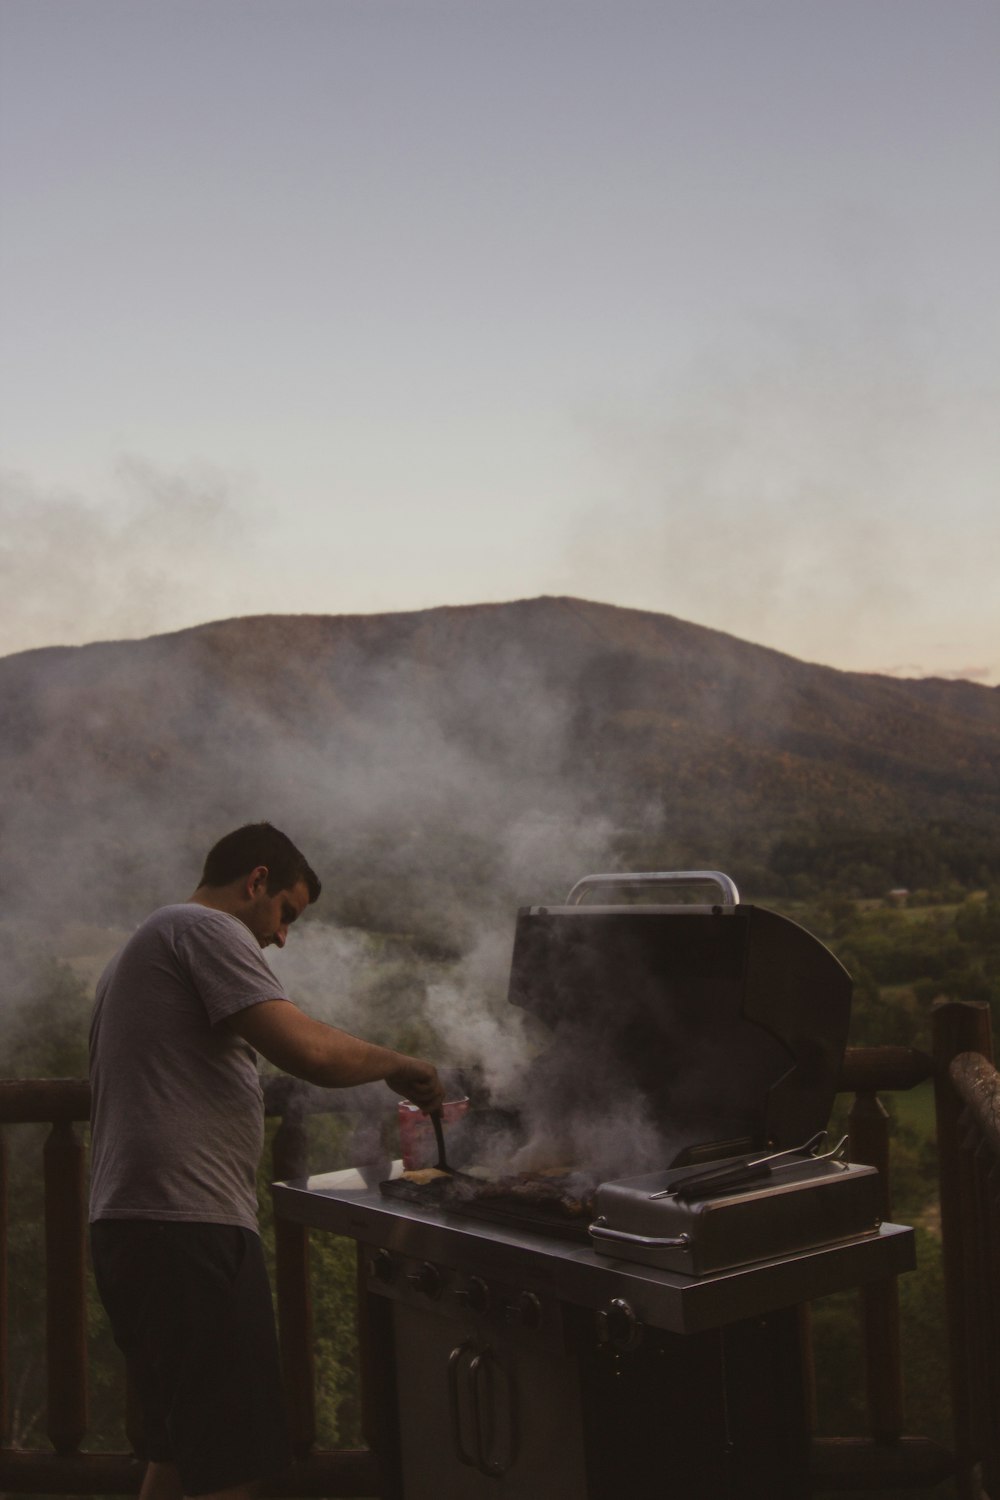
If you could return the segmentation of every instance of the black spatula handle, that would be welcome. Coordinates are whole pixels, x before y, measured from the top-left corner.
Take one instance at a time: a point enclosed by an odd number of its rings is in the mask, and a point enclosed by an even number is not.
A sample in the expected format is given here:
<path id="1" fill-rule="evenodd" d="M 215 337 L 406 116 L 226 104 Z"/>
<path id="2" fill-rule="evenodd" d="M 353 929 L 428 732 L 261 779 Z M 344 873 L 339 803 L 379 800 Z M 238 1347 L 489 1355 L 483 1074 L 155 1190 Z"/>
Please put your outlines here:
<path id="1" fill-rule="evenodd" d="M 699 1199 L 739 1188 L 770 1176 L 770 1168 L 765 1162 L 745 1164 L 688 1179 L 678 1184 L 674 1190 L 675 1196 L 685 1200 Z"/>
<path id="2" fill-rule="evenodd" d="M 438 1170 L 448 1171 L 444 1138 L 442 1111 L 438 1108 L 430 1112 L 430 1117 L 434 1131 L 437 1146 L 438 1158 L 435 1165 Z"/>

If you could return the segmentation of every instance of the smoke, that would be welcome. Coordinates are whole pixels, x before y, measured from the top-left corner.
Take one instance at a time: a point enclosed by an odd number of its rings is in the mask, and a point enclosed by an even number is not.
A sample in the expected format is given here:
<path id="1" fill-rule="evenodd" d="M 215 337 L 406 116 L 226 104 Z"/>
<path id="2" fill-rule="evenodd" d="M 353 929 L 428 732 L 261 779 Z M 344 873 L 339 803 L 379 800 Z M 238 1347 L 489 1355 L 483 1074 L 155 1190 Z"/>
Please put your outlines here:
<path id="1" fill-rule="evenodd" d="M 273 957 L 274 968 L 304 1009 L 331 1024 L 432 1058 L 472 1090 L 476 1105 L 501 1102 L 519 1107 L 522 1083 L 546 1037 L 506 996 L 517 905 L 531 901 L 560 901 L 578 874 L 607 865 L 614 826 L 605 814 L 582 816 L 563 789 L 548 788 L 547 805 L 512 813 L 506 825 L 502 812 L 530 792 L 511 786 L 500 767 L 469 758 L 455 741 L 444 747 L 435 732 L 417 718 L 403 743 L 388 733 L 385 746 L 403 745 L 409 774 L 402 785 L 380 756 L 345 768 L 346 784 L 336 787 L 328 771 L 328 815 L 336 820 L 343 844 L 349 820 L 351 842 L 383 827 L 385 818 L 424 823 L 429 837 L 411 846 L 415 863 L 405 870 L 406 851 L 395 845 L 390 858 L 403 862 L 408 894 L 400 898 L 399 914 L 416 912 L 459 952 L 443 959 L 421 950 L 406 933 L 363 933 L 335 928 L 320 919 L 304 919 L 291 934 L 287 948 Z M 470 881 L 456 881 L 442 858 L 450 837 L 479 858 L 478 871 Z M 551 742 L 554 710 L 549 698 L 544 709 L 546 723 L 535 722 L 533 734 Z M 394 916 L 391 873 L 371 871 Z M 371 1093 L 355 1102 L 363 1110 L 385 1110 L 384 1099 Z M 522 709 L 524 717 L 544 715 L 537 697 Z M 321 768 L 312 760 L 306 784 L 314 784 Z M 443 778 L 439 756 L 447 751 Z M 336 868 L 329 873 L 333 885 L 339 880 Z"/>
<path id="2" fill-rule="evenodd" d="M 455 1059 L 486 1082 L 491 1096 L 506 1100 L 515 1095 L 534 1052 L 534 1040 L 522 1013 L 507 1003 L 507 986 L 513 934 L 513 922 L 505 929 L 500 925 L 483 933 L 473 948 L 445 976 L 429 984 L 427 992 L 427 1017 L 442 1045 L 446 1056 Z"/>
<path id="3" fill-rule="evenodd" d="M 377 971 L 390 967 L 391 961 L 381 954 L 376 939 L 360 931 L 338 929 L 320 921 L 304 921 L 291 932 L 288 946 L 283 950 L 268 950 L 268 959 L 284 987 L 317 1019 L 351 1032 L 371 1023 Z"/>
<path id="4" fill-rule="evenodd" d="M 668 1166 L 672 1155 L 660 1128 L 653 1122 L 643 1101 L 633 1091 L 617 1098 L 595 1097 L 589 1110 L 578 1109 L 558 1119 L 551 1110 L 527 1100 L 524 1111 L 525 1141 L 511 1154 L 507 1169 L 516 1173 L 542 1171 L 556 1166 L 583 1173 L 597 1181 Z"/>
<path id="5" fill-rule="evenodd" d="M 71 493 L 44 492 L 17 473 L 0 474 L 0 580 L 5 606 L 0 634 L 0 654 L 59 643 L 140 636 L 177 626 L 180 621 L 228 614 L 241 598 L 240 579 L 267 541 L 264 528 L 248 529 L 231 494 L 231 481 L 209 469 L 180 474 L 165 472 L 135 457 L 119 463 L 110 492 L 98 505 Z"/>
<path id="6" fill-rule="evenodd" d="M 7 658 L 0 671 L 5 729 L 0 748 L 13 794 L 0 813 L 4 907 L 23 948 L 30 932 L 33 953 L 58 952 L 91 984 L 108 949 L 153 907 L 190 896 L 207 847 L 230 828 L 264 816 L 291 835 L 320 873 L 325 893 L 294 928 L 285 951 L 269 950 L 277 981 L 306 1012 L 345 1030 L 426 1057 L 468 1080 L 480 1100 L 512 1096 L 537 1050 L 537 1037 L 506 995 L 516 910 L 524 903 L 560 901 L 579 875 L 609 866 L 617 827 L 606 802 L 596 802 L 578 766 L 574 664 L 565 683 L 552 682 L 530 639 L 519 642 L 485 612 L 421 621 L 389 618 L 360 628 L 335 620 L 241 620 L 178 635 Z M 392 1097 L 379 1085 L 336 1101 L 379 1126 L 394 1118 Z"/>

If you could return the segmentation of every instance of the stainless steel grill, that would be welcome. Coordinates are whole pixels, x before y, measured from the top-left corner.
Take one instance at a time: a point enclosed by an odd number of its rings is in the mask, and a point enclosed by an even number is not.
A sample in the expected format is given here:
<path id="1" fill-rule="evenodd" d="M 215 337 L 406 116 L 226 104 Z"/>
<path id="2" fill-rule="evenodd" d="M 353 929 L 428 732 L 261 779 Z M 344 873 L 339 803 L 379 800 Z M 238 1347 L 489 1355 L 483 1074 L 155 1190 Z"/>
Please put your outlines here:
<path id="1" fill-rule="evenodd" d="M 354 1169 L 275 1187 L 277 1213 L 358 1240 L 368 1251 L 367 1314 L 381 1381 L 381 1448 L 387 1496 L 407 1500 L 516 1496 L 520 1500 L 610 1500 L 625 1493 L 685 1498 L 805 1495 L 806 1439 L 795 1309 L 798 1303 L 908 1269 L 913 1259 L 911 1230 L 877 1223 L 872 1171 L 812 1156 L 832 1105 L 849 1020 L 850 980 L 841 966 L 810 934 L 775 913 L 741 905 L 731 880 L 714 872 L 695 872 L 698 884 L 713 883 L 723 899 L 711 905 L 580 905 L 575 898 L 613 879 L 590 876 L 563 907 L 533 907 L 518 913 L 509 997 L 544 1022 L 552 1041 L 531 1072 L 530 1089 L 565 1120 L 610 1090 L 629 1091 L 653 1125 L 663 1153 L 655 1171 L 612 1175 L 600 1184 L 575 1241 L 516 1213 L 483 1223 L 437 1193 L 405 1201 L 381 1192 L 386 1169 Z M 690 875 L 613 877 L 618 885 L 677 887 Z"/>

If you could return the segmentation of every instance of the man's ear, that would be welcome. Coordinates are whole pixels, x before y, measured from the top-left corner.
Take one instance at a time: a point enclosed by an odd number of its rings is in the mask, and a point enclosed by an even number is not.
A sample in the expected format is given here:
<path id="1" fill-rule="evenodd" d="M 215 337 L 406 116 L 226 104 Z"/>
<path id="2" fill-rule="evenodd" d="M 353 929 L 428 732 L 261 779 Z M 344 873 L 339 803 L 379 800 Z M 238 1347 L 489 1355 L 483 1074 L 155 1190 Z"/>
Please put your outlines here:
<path id="1" fill-rule="evenodd" d="M 264 865 L 258 865 L 248 875 L 245 880 L 244 889 L 248 896 L 255 897 L 263 891 L 266 891 L 269 872 L 268 867 Z"/>

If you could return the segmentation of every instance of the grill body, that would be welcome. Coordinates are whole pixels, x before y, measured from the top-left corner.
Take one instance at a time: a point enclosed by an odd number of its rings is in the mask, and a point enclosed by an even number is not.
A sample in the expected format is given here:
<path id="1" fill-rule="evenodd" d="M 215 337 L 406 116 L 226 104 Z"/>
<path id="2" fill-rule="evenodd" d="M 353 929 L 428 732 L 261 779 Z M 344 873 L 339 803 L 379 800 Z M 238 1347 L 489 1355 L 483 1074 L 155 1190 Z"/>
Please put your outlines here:
<path id="1" fill-rule="evenodd" d="M 670 1495 L 671 1500 L 803 1500 L 808 1493 L 807 1430 L 795 1309 L 803 1302 L 909 1270 L 914 1263 L 912 1230 L 899 1226 L 697 1277 L 595 1254 L 591 1248 L 509 1226 L 490 1225 L 384 1198 L 377 1187 L 385 1168 L 328 1174 L 274 1186 L 275 1210 L 280 1217 L 358 1240 L 363 1256 L 363 1303 L 374 1381 L 378 1449 L 385 1500 L 471 1500 L 491 1495 L 520 1500 L 620 1500 L 621 1494 Z"/>
<path id="2" fill-rule="evenodd" d="M 578 1116 L 592 1125 L 595 1104 L 634 1100 L 657 1144 L 656 1172 L 623 1156 L 597 1193 L 600 1215 L 624 1240 L 579 1242 L 515 1222 L 465 1219 L 445 1203 L 407 1201 L 380 1194 L 388 1163 L 274 1186 L 277 1215 L 358 1240 L 365 1268 L 364 1312 L 374 1372 L 383 1494 L 387 1500 L 620 1500 L 621 1495 L 668 1495 L 675 1500 L 795 1500 L 808 1494 L 807 1435 L 796 1308 L 815 1298 L 897 1274 L 913 1265 L 912 1230 L 878 1223 L 872 1170 L 805 1164 L 784 1178 L 692 1202 L 649 1201 L 682 1168 L 800 1146 L 826 1127 L 847 1035 L 852 985 L 843 967 L 812 935 L 772 911 L 738 905 L 727 877 L 698 872 L 733 898 L 717 905 L 529 907 L 518 913 L 508 998 L 541 1021 L 550 1038 L 525 1080 L 529 1101 L 561 1127 Z M 677 1256 L 633 1241 L 684 1237 L 689 1247 Z"/>

